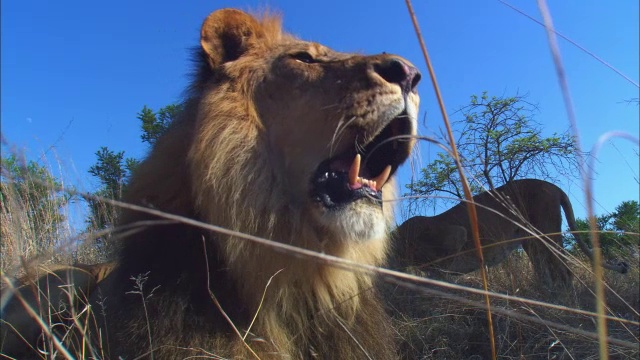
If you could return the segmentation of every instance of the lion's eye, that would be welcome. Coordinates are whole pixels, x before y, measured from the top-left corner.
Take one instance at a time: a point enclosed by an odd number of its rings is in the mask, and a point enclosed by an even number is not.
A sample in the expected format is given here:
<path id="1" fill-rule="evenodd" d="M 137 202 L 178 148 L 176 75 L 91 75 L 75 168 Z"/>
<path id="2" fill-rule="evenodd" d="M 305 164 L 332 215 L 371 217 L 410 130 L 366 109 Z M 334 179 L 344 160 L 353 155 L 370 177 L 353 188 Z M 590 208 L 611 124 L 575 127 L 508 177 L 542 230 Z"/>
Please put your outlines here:
<path id="1" fill-rule="evenodd" d="M 302 51 L 304 52 L 300 52 L 292 54 L 291 57 L 298 61 L 309 64 L 319 62 L 315 59 L 314 59 L 312 55 L 307 52 Z"/>

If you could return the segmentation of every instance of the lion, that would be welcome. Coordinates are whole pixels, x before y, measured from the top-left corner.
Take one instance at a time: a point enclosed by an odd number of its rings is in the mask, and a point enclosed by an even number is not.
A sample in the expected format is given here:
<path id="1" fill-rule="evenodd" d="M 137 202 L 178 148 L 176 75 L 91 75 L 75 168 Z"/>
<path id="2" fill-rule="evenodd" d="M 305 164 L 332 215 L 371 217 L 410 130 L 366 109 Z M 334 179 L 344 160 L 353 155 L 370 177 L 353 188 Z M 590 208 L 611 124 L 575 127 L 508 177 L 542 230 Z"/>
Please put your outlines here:
<path id="1" fill-rule="evenodd" d="M 534 179 L 523 179 L 512 181 L 491 191 L 487 191 L 473 197 L 478 214 L 477 218 L 485 265 L 494 266 L 504 261 L 516 249 L 521 246 L 527 254 L 533 266 L 533 270 L 542 284 L 549 288 L 568 288 L 572 282 L 572 274 L 564 257 L 566 252 L 562 245 L 562 209 L 569 227 L 579 247 L 589 259 L 593 259 L 593 254 L 582 238 L 576 233 L 577 228 L 572 206 L 566 193 L 555 185 L 546 181 Z M 462 202 L 443 213 L 432 217 L 416 216 L 407 220 L 394 230 L 394 235 L 397 255 L 400 266 L 423 266 L 428 263 L 430 267 L 454 273 L 468 273 L 479 269 L 480 264 L 472 237 L 466 203 Z M 628 265 L 623 262 L 615 264 L 602 264 L 605 268 L 624 273 L 628 271 Z"/>
<path id="2" fill-rule="evenodd" d="M 390 249 L 389 228 L 392 222 L 396 170 L 409 157 L 415 142 L 419 99 L 416 88 L 421 76 L 416 67 L 403 58 L 385 53 L 371 56 L 337 52 L 317 43 L 300 40 L 282 30 L 279 17 L 267 14 L 257 17 L 233 8 L 212 12 L 202 24 L 194 78 L 186 93 L 182 113 L 156 142 L 145 160 L 135 169 L 123 197 L 124 201 L 233 230 L 364 264 L 383 265 Z M 113 235 L 118 239 L 115 268 L 93 290 L 89 300 L 94 313 L 104 313 L 86 322 L 93 325 L 82 335 L 93 355 L 103 358 L 146 358 L 179 359 L 203 355 L 228 358 L 297 359 L 397 359 L 391 322 L 382 305 L 373 274 L 346 270 L 325 262 L 313 261 L 238 237 L 210 231 L 185 222 L 152 222 L 160 217 L 124 207 Z"/>

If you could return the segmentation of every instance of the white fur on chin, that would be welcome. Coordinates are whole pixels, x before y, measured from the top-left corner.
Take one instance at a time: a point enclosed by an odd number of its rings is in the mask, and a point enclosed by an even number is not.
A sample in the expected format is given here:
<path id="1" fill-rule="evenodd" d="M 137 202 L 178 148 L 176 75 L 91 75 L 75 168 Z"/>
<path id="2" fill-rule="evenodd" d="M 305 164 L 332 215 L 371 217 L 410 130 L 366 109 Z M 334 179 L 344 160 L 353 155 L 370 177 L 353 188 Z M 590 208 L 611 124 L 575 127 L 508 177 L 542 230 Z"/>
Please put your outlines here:
<path id="1" fill-rule="evenodd" d="M 333 210 L 321 209 L 320 221 L 324 226 L 333 230 L 339 239 L 344 241 L 363 242 L 380 239 L 384 237 L 386 233 L 386 223 L 382 209 L 379 205 L 373 203 L 368 199 L 361 199 L 340 209 L 331 209 Z"/>

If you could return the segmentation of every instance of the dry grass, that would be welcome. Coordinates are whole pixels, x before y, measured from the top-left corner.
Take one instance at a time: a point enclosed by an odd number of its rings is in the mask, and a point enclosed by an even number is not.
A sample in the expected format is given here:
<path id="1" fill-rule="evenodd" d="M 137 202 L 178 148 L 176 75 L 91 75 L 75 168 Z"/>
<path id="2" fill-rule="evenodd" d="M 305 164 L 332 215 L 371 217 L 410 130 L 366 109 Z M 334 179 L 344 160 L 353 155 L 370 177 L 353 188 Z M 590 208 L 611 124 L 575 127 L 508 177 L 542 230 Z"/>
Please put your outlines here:
<path id="1" fill-rule="evenodd" d="M 63 214 L 56 196 L 56 192 L 52 189 L 56 186 L 53 182 L 41 183 L 34 183 L 40 180 L 28 178 L 21 182 L 15 182 L 9 178 L 0 184 L 2 192 L 0 215 L 0 232 L 2 239 L 0 246 L 1 261 L 0 270 L 11 275 L 16 275 L 20 265 L 36 258 L 38 263 L 51 262 L 68 262 L 65 256 L 55 249 L 70 238 L 70 234 L 64 226 L 65 222 L 59 223 L 59 217 Z M 39 188 L 46 189 L 47 195 L 40 198 L 36 204 L 29 195 L 31 188 Z M 3 176 L 6 170 L 3 165 Z M 39 216 L 29 216 L 35 213 Z"/>
<path id="2" fill-rule="evenodd" d="M 479 296 L 457 291 L 447 291 L 447 295 L 459 295 L 476 304 L 456 302 L 447 296 L 443 297 L 421 294 L 407 288 L 386 286 L 399 335 L 403 340 L 402 353 L 405 358 L 428 359 L 491 359 L 486 311 L 482 308 L 484 300 Z M 595 317 L 550 307 L 492 298 L 492 303 L 497 359 L 598 359 L 598 339 L 571 330 L 590 332 L 595 335 L 596 327 Z M 593 275 L 581 267 L 571 267 L 576 277 L 573 288 L 563 293 L 553 293 L 542 289 L 534 275 L 528 257 L 521 252 L 511 256 L 507 262 L 488 270 L 488 285 L 489 291 L 540 301 L 593 312 L 597 300 L 593 293 Z M 609 337 L 636 345 L 636 347 L 609 344 L 610 357 L 616 359 L 637 359 L 640 355 L 638 344 L 640 297 L 640 287 L 638 263 L 636 258 L 629 274 L 623 275 L 611 272 L 606 273 L 606 283 L 613 289 L 606 294 L 606 302 L 610 315 L 635 322 L 635 324 L 608 321 Z M 461 276 L 444 275 L 445 281 L 478 289 L 482 289 L 482 280 L 477 272 Z M 553 322 L 551 326 L 530 321 L 526 317 Z"/>
<path id="3" fill-rule="evenodd" d="M 540 359 L 581 359 L 598 358 L 598 338 L 580 332 L 595 334 L 596 323 L 593 316 L 571 311 L 577 309 L 593 312 L 596 302 L 593 292 L 593 276 L 583 267 L 571 265 L 576 276 L 573 289 L 561 294 L 548 292 L 542 289 L 533 274 L 529 260 L 522 252 L 515 252 L 505 264 L 487 270 L 488 291 L 566 306 L 569 310 L 491 297 L 493 327 L 497 358 Z M 414 289 L 384 284 L 385 296 L 395 320 L 403 358 L 448 359 L 483 359 L 492 357 L 485 301 L 481 295 L 458 289 L 446 289 L 444 295 L 427 295 Z M 45 248 L 29 242 L 30 237 L 24 235 L 33 232 L 34 225 L 29 220 L 24 209 L 28 207 L 19 197 L 7 197 L 2 210 L 3 261 L 9 258 L 20 269 L 21 259 L 32 260 L 37 263 L 53 262 L 68 263 L 73 256 L 62 251 L 69 248 L 55 242 Z M 624 275 L 607 272 L 605 280 L 611 289 L 607 294 L 605 303 L 611 316 L 635 322 L 608 321 L 608 331 L 611 338 L 631 344 L 638 344 L 640 297 L 640 276 L 637 256 L 630 252 L 624 260 L 631 264 L 631 273 Z M 84 346 L 89 339 L 75 338 L 71 330 L 86 327 L 80 312 L 91 311 L 99 316 L 101 310 L 86 308 L 84 302 L 80 303 L 64 315 L 64 325 L 52 320 L 57 310 L 49 307 L 34 309 L 49 329 L 67 344 L 71 356 L 82 358 L 90 352 L 92 346 Z M 483 289 L 482 277 L 474 273 L 462 276 L 445 275 L 444 281 L 476 289 Z M 634 359 L 640 356 L 638 348 L 611 343 L 608 348 L 612 358 Z M 96 263 L 104 260 L 92 241 L 80 242 L 87 263 Z M 459 296 L 466 301 L 452 300 L 451 296 Z M 49 339 L 48 348 L 54 347 L 55 343 Z M 430 285 L 421 284 L 421 288 L 427 290 Z M 530 319 L 542 320 L 552 323 L 536 322 Z"/>
<path id="4" fill-rule="evenodd" d="M 14 157 L 17 167 L 10 171 L 10 161 L 2 162 L 2 171 L 0 221 L 0 287 L 2 291 L 2 320 L 15 319 L 14 314 L 21 312 L 23 329 L 43 329 L 44 338 L 37 345 L 45 358 L 87 359 L 93 348 L 81 334 L 94 317 L 80 286 L 69 287 L 63 272 L 51 273 L 49 269 L 59 264 L 85 263 L 90 264 L 104 262 L 105 255 L 96 244 L 94 236 L 88 232 L 77 234 L 69 220 L 70 211 L 78 210 L 74 188 L 67 188 L 62 180 L 53 178 L 49 167 L 40 167 L 46 174 L 39 176 L 27 168 L 34 164 L 27 164 L 23 157 L 17 153 Z M 0 356 L 2 353 L 2 346 L 7 339 L 0 339 Z M 14 177 L 17 168 L 21 173 L 19 179 Z"/>
<path id="5" fill-rule="evenodd" d="M 3 177 L 0 213 L 0 273 L 14 277 L 24 274 L 26 267 L 45 264 L 70 264 L 76 262 L 92 264 L 105 261 L 106 255 L 96 243 L 96 236 L 89 232 L 77 232 L 69 222 L 70 211 L 74 211 L 73 207 L 78 205 L 74 188 L 66 189 L 64 182 L 53 178 L 43 183 L 40 179 L 27 177 L 24 181 L 15 182 L 9 177 Z M 29 188 L 45 192 L 46 196 L 39 197 L 36 204 L 29 195 Z M 6 174 L 4 166 L 2 175 Z"/>

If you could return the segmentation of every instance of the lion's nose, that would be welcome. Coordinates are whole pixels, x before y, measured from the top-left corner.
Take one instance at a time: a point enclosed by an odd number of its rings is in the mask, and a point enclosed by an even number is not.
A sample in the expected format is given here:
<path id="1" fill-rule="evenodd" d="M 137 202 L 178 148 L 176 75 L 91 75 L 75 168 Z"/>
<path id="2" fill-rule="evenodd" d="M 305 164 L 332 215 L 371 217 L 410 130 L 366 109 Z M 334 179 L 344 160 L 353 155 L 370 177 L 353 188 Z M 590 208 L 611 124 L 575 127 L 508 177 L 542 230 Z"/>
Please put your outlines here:
<path id="1" fill-rule="evenodd" d="M 417 68 L 416 68 L 402 59 L 395 57 L 387 57 L 374 65 L 375 72 L 388 82 L 398 84 L 405 95 L 416 90 L 417 85 L 421 78 L 421 75 Z"/>

